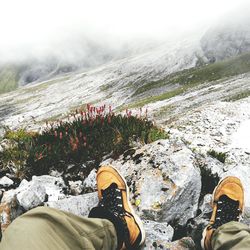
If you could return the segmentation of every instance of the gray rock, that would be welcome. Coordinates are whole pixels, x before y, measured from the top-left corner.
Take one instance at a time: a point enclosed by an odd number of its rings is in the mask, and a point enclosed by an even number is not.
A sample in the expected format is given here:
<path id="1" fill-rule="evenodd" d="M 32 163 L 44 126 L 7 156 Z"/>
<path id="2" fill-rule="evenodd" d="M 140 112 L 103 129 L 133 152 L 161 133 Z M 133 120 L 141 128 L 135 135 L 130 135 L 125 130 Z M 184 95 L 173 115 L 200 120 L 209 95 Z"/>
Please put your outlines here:
<path id="1" fill-rule="evenodd" d="M 173 237 L 174 231 L 174 230 L 168 223 L 164 222 L 160 223 L 161 222 L 156 222 L 147 220 L 143 222 L 145 231 L 146 231 L 146 239 L 144 249 L 149 249 L 157 244 L 157 245 L 161 245 L 171 241 Z"/>
<path id="2" fill-rule="evenodd" d="M 204 214 L 211 213 L 212 211 L 212 194 L 206 194 L 203 199 L 203 200 L 200 205 L 199 208 L 199 209 L 203 215 Z"/>
<path id="3" fill-rule="evenodd" d="M 90 209 L 98 205 L 98 197 L 96 191 L 95 193 L 91 193 L 77 196 L 73 196 L 57 201 L 51 201 L 46 203 L 45 205 L 50 207 L 55 208 L 81 216 L 88 216 Z"/>
<path id="4" fill-rule="evenodd" d="M 13 185 L 14 183 L 11 179 L 5 176 L 1 178 L 0 181 L 0 186 L 5 187 L 9 187 Z"/>
<path id="5" fill-rule="evenodd" d="M 25 211 L 27 211 L 40 205 L 42 205 L 46 198 L 46 190 L 44 186 L 42 186 L 32 183 L 33 184 L 29 184 L 27 188 L 24 190 L 18 193 L 16 197 L 19 204 Z"/>
<path id="6" fill-rule="evenodd" d="M 4 193 L 3 197 L 0 204 L 6 203 L 7 204 L 16 204 L 12 206 L 15 215 L 19 210 L 26 211 L 41 205 L 46 201 L 55 201 L 64 198 L 65 194 L 63 193 L 63 189 L 65 186 L 64 181 L 60 178 L 53 177 L 44 175 L 46 176 L 33 176 L 32 180 L 29 183 L 27 180 L 23 180 L 20 184 L 18 188 L 14 190 L 10 190 Z"/>
<path id="7" fill-rule="evenodd" d="M 189 220 L 189 221 L 186 228 L 187 232 L 187 235 L 191 237 L 194 240 L 196 247 L 197 250 L 200 250 L 201 248 L 200 242 L 202 237 L 202 233 L 205 228 L 209 223 L 210 218 L 212 213 L 212 208 L 211 204 L 212 200 L 212 195 L 210 194 L 208 194 L 204 196 L 203 200 L 200 205 L 199 208 L 198 213 L 199 211 L 199 215 L 193 219 Z"/>
<path id="8" fill-rule="evenodd" d="M 243 185 L 245 194 L 245 211 L 246 217 L 250 216 L 250 214 L 247 214 L 247 211 L 250 211 L 250 170 L 249 172 L 250 168 L 248 165 L 239 165 L 221 175 L 221 178 L 223 178 L 227 176 L 234 176 L 238 177 L 241 181 Z"/>
<path id="9" fill-rule="evenodd" d="M 189 237 L 186 237 L 182 238 L 173 242 L 165 244 L 163 249 L 170 250 L 168 249 L 175 250 L 195 250 L 195 245 L 193 239 Z"/>
<path id="10" fill-rule="evenodd" d="M 32 182 L 39 186 L 44 187 L 45 187 L 46 193 L 48 197 L 48 201 L 57 201 L 57 200 L 65 198 L 65 195 L 63 191 L 66 187 L 66 186 L 62 178 L 60 177 L 53 177 L 48 175 L 44 175 L 42 176 L 33 176 L 32 178 Z"/>
<path id="11" fill-rule="evenodd" d="M 83 182 L 80 180 L 76 181 L 69 181 L 70 193 L 73 195 L 78 195 L 82 193 L 83 189 Z"/>
<path id="12" fill-rule="evenodd" d="M 2 124 L 0 122 L 0 141 L 1 139 L 2 138 L 3 138 L 6 131 Z M 1 145 L 0 147 L 0 153 L 1 151 Z M 0 142 L 0 144 L 1 144 L 1 143 Z"/>
<path id="13" fill-rule="evenodd" d="M 10 190 L 8 191 L 3 193 L 3 198 L 2 196 L 0 207 L 2 207 L 6 206 L 11 207 L 10 213 L 11 221 L 12 221 L 24 212 L 23 208 L 19 206 L 16 196 L 16 194 L 15 190 Z M 2 216 L 2 212 L 4 211 L 1 211 L 0 216 Z"/>
<path id="14" fill-rule="evenodd" d="M 63 172 L 60 172 L 56 170 L 51 170 L 49 173 L 50 176 L 57 177 L 61 177 L 63 174 Z"/>
<path id="15" fill-rule="evenodd" d="M 198 201 L 201 189 L 201 179 L 199 169 L 194 166 L 194 160 L 193 153 L 181 142 L 171 142 L 168 140 L 160 140 L 135 151 L 128 160 L 127 155 L 121 156 L 117 161 L 108 160 L 102 163 L 102 165 L 109 163 L 116 167 L 127 180 L 132 192 L 132 201 L 137 207 L 138 212 L 142 218 L 151 220 L 171 222 L 176 220 L 181 225 L 185 224 L 189 218 L 194 218 L 198 207 Z"/>
<path id="16" fill-rule="evenodd" d="M 244 224 L 248 224 L 246 225 L 250 226 L 250 208 L 249 207 L 245 207 L 244 212 L 242 218 L 242 223 Z"/>
<path id="17" fill-rule="evenodd" d="M 96 171 L 97 173 L 96 169 L 93 169 L 87 177 L 83 182 L 84 189 L 88 191 L 88 190 L 95 191 L 97 190 L 96 181 Z"/>
<path id="18" fill-rule="evenodd" d="M 231 14 L 221 18 L 220 22 L 210 28 L 201 39 L 201 46 L 204 52 L 208 59 L 212 62 L 222 60 L 231 57 L 239 55 L 250 51 L 250 44 L 249 46 L 250 38 L 250 34 L 248 28 L 250 24 L 249 19 L 249 13 L 248 8 L 245 7 L 241 9 L 236 8 L 236 10 L 229 13 Z"/>

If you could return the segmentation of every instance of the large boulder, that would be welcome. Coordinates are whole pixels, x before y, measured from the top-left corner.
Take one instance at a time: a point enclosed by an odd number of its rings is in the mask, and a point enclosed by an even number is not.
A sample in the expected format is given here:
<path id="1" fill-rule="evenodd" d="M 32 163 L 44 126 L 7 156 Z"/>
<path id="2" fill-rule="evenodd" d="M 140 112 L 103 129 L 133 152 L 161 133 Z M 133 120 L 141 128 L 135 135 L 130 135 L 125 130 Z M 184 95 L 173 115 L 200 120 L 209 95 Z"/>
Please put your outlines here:
<path id="1" fill-rule="evenodd" d="M 180 141 L 160 140 L 136 150 L 130 150 L 126 152 L 117 160 L 108 159 L 102 165 L 110 164 L 116 167 L 126 179 L 132 193 L 132 202 L 136 207 L 139 214 L 142 218 L 157 221 L 171 222 L 175 224 L 185 225 L 188 219 L 194 217 L 196 213 L 201 189 L 201 178 L 199 169 L 195 166 L 193 153 Z"/>

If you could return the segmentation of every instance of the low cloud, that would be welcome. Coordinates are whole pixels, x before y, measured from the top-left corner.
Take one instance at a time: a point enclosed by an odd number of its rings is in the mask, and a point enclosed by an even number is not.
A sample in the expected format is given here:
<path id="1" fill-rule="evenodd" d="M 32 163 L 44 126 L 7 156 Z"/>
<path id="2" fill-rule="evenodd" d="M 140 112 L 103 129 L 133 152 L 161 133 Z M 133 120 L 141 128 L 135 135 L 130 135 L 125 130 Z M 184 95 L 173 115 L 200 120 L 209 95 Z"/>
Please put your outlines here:
<path id="1" fill-rule="evenodd" d="M 10 0 L 0 3 L 1 14 L 0 21 L 1 38 L 0 43 L 0 63 L 13 62 L 17 63 L 35 59 L 39 61 L 45 61 L 49 58 L 56 58 L 60 61 L 90 66 L 129 54 L 156 43 L 178 38 L 190 34 L 202 34 L 217 18 L 247 1 L 213 0 L 188 0 L 178 0 L 174 1 L 166 0 L 129 0 L 125 1 L 109 0 L 103 1 L 94 0 L 90 1 L 76 0 L 71 1 L 65 0 L 22 0 Z"/>

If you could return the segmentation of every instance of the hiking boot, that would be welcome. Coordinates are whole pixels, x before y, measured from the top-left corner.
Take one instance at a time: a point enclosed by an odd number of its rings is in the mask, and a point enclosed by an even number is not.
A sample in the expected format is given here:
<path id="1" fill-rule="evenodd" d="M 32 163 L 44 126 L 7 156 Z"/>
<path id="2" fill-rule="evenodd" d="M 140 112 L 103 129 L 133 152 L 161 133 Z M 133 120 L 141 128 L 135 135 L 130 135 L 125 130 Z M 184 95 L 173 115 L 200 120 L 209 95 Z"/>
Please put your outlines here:
<path id="1" fill-rule="evenodd" d="M 125 180 L 118 171 L 114 167 L 108 166 L 100 167 L 97 173 L 97 185 L 98 191 L 99 203 L 98 207 L 102 208 L 106 210 L 116 218 L 117 218 L 120 224 L 119 223 L 118 227 L 116 222 L 114 223 L 117 232 L 118 244 L 118 248 L 134 249 L 138 249 L 144 242 L 145 238 L 145 233 L 142 222 L 138 216 L 135 213 L 129 200 L 129 189 Z M 120 243 L 119 242 L 119 238 L 123 238 Z"/>
<path id="2" fill-rule="evenodd" d="M 201 241 L 201 245 L 203 249 L 208 250 L 212 249 L 211 242 L 214 231 L 219 227 L 228 222 L 233 221 L 239 221 L 241 215 L 243 211 L 244 203 L 244 194 L 243 187 L 241 182 L 238 178 L 234 177 L 226 177 L 219 182 L 219 184 L 215 188 L 213 194 L 213 200 L 212 202 L 213 210 L 209 225 L 204 229 L 203 233 L 203 237 Z"/>

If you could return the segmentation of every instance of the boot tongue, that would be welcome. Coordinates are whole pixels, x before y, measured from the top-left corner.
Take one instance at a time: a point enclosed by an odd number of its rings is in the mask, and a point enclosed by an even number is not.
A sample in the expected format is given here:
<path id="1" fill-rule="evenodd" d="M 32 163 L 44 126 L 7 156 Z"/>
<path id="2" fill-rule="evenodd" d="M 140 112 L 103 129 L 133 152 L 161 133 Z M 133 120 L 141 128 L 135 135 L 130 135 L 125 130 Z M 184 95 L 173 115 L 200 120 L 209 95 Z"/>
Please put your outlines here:
<path id="1" fill-rule="evenodd" d="M 237 200 L 232 199 L 230 196 L 230 194 L 228 195 L 222 195 L 219 200 L 219 201 L 231 203 L 233 206 L 238 206 L 239 205 L 239 201 Z"/>
<path id="2" fill-rule="evenodd" d="M 106 193 L 109 189 L 110 190 L 118 188 L 118 185 L 115 183 L 111 183 L 107 188 L 101 189 L 102 194 Z"/>

